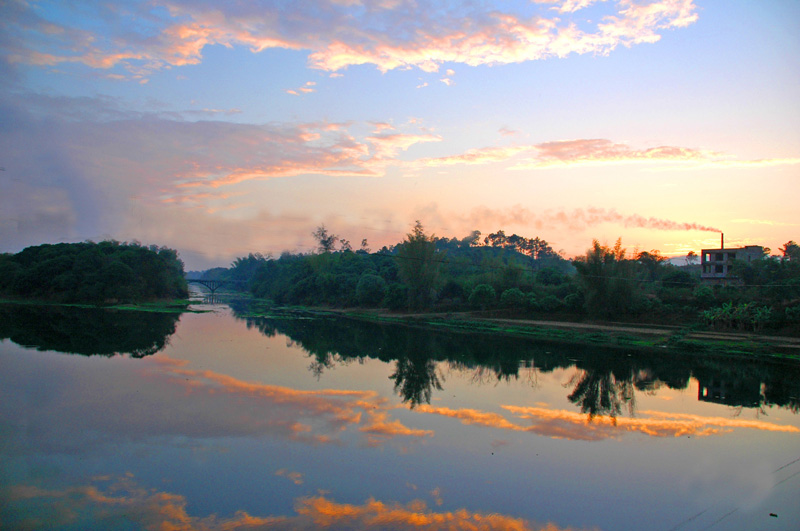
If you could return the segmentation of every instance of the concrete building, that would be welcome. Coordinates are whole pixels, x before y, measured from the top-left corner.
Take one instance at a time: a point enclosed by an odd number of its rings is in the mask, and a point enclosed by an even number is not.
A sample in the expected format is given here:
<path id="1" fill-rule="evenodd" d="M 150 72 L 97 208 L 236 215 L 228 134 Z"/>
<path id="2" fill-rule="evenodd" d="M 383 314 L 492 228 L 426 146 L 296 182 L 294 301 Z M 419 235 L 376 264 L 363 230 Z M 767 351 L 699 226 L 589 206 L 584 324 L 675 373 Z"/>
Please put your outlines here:
<path id="1" fill-rule="evenodd" d="M 721 247 L 718 249 L 703 249 L 701 252 L 701 280 L 708 283 L 727 284 L 739 282 L 739 279 L 733 274 L 732 267 L 734 261 L 750 262 L 762 259 L 764 255 L 764 250 L 762 246 L 748 246 L 736 248 L 724 248 L 724 234 L 721 237 Z"/>

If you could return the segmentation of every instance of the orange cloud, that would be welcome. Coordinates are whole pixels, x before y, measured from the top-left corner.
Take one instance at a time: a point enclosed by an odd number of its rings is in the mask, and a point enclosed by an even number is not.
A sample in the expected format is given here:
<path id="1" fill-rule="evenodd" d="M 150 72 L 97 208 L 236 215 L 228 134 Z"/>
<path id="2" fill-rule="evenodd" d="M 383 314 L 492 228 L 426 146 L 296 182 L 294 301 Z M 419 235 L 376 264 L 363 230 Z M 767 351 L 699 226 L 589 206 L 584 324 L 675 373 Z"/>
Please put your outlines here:
<path id="1" fill-rule="evenodd" d="M 189 501 L 182 495 L 145 488 L 129 477 L 123 477 L 102 488 L 94 484 L 59 489 L 44 489 L 27 485 L 13 486 L 6 490 L 6 503 L 15 506 L 23 506 L 29 509 L 27 523 L 34 527 L 95 526 L 100 520 L 126 522 L 144 529 L 178 529 L 188 531 L 231 531 L 239 529 L 264 530 L 307 530 L 324 528 L 420 530 L 547 531 L 568 531 L 553 524 L 535 525 L 523 519 L 501 514 L 475 512 L 465 509 L 443 512 L 432 511 L 421 499 L 405 504 L 381 501 L 371 498 L 360 505 L 338 503 L 323 495 L 296 499 L 294 516 L 256 516 L 240 510 L 228 518 L 216 515 L 194 516 L 188 512 Z M 47 514 L 47 521 L 35 515 Z"/>
<path id="2" fill-rule="evenodd" d="M 705 417 L 697 415 L 675 414 L 653 411 L 638 412 L 642 415 L 650 415 L 646 418 L 606 417 L 595 417 L 589 422 L 585 414 L 564 410 L 553 410 L 536 407 L 501 406 L 520 419 L 527 420 L 530 424 L 520 424 L 512 422 L 499 414 L 470 409 L 455 409 L 425 405 L 421 405 L 415 411 L 459 419 L 465 424 L 515 431 L 530 432 L 554 438 L 591 441 L 616 438 L 625 433 L 639 433 L 655 437 L 706 436 L 720 434 L 733 429 L 751 429 L 783 432 L 800 433 L 800 429 L 793 426 L 779 425 L 758 420 L 731 419 L 719 417 Z"/>
<path id="3" fill-rule="evenodd" d="M 276 476 L 281 476 L 286 477 L 291 480 L 295 484 L 300 486 L 303 482 L 303 474 L 298 472 L 292 472 L 285 469 L 281 469 L 275 472 Z"/>
<path id="4" fill-rule="evenodd" d="M 434 435 L 433 430 L 412 429 L 404 425 L 397 420 L 388 420 L 388 412 L 384 411 L 375 411 L 367 410 L 368 423 L 359 430 L 368 435 L 368 443 L 373 446 L 379 444 L 384 440 L 400 436 L 425 437 Z"/>

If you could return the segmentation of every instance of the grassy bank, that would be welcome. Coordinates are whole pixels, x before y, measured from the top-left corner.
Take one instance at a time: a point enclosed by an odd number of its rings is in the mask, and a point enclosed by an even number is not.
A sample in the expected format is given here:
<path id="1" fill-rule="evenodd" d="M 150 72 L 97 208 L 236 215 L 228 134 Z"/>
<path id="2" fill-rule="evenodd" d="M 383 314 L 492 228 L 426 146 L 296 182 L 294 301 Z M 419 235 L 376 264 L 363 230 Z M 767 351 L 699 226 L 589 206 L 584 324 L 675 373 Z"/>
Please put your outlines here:
<path id="1" fill-rule="evenodd" d="M 211 310 L 201 310 L 190 307 L 191 301 L 186 299 L 176 299 L 136 303 L 112 304 L 62 303 L 43 300 L 0 299 L 0 304 L 8 304 L 38 306 L 53 306 L 64 307 L 109 309 L 125 311 L 138 311 L 162 313 L 182 313 L 186 312 L 195 313 L 203 313 Z"/>

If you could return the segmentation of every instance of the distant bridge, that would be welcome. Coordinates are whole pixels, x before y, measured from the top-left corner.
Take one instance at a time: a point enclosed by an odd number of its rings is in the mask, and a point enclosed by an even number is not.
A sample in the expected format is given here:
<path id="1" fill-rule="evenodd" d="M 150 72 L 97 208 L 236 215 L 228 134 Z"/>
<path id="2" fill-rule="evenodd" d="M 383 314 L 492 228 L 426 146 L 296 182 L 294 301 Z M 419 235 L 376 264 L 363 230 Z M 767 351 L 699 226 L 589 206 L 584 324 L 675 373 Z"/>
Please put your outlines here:
<path id="1" fill-rule="evenodd" d="M 216 280 L 200 279 L 186 278 L 187 283 L 193 283 L 202 285 L 210 290 L 213 297 L 217 289 L 224 286 L 232 286 L 240 289 L 244 289 L 247 283 L 245 281 L 235 280 Z"/>

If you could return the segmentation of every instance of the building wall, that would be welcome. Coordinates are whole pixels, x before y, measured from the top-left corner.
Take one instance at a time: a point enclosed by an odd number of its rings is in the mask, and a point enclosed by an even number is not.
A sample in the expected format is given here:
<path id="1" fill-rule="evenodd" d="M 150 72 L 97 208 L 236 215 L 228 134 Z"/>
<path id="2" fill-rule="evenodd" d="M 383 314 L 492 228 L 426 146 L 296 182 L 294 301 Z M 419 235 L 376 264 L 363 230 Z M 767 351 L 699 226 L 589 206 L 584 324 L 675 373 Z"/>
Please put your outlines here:
<path id="1" fill-rule="evenodd" d="M 701 253 L 701 279 L 708 282 L 725 283 L 739 281 L 732 273 L 731 269 L 734 261 L 738 260 L 740 261 L 749 262 L 763 258 L 763 247 L 759 246 L 748 246 L 739 248 L 702 249 Z"/>

